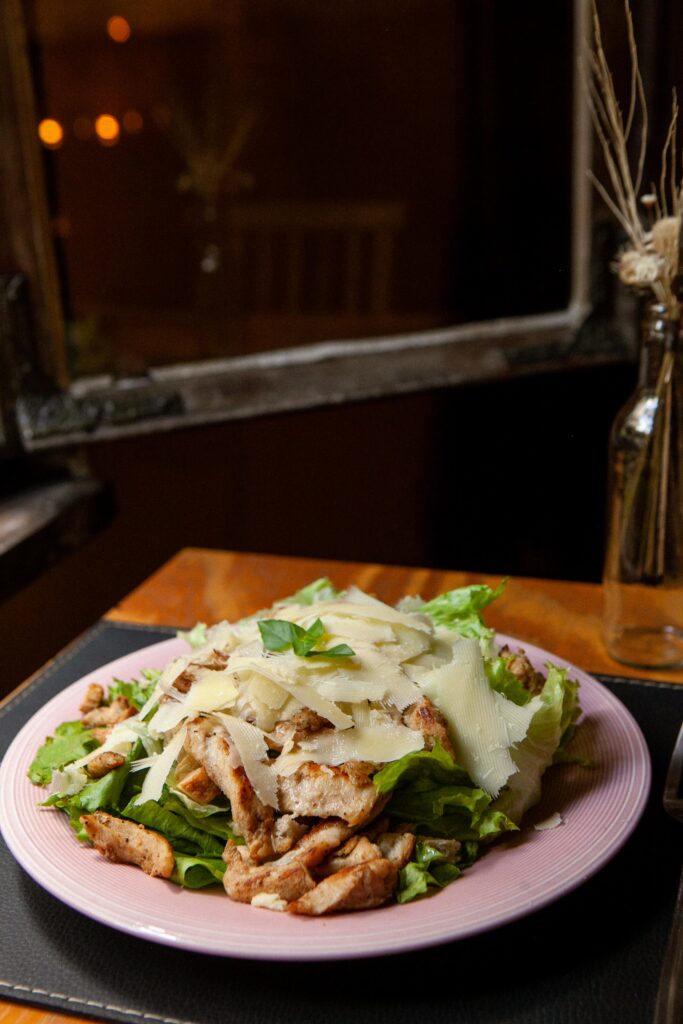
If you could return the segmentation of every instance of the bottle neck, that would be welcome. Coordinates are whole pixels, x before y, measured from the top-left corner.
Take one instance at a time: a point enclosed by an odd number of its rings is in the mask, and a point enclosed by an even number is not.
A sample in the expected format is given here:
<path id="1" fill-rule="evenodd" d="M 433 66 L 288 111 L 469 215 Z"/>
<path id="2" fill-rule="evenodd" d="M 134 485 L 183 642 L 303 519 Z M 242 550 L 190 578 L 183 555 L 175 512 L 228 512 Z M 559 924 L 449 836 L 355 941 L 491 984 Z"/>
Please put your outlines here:
<path id="1" fill-rule="evenodd" d="M 655 387 L 664 353 L 683 347 L 679 340 L 681 327 L 680 322 L 669 317 L 665 305 L 652 305 L 647 311 L 643 325 L 642 341 L 639 360 L 638 377 L 638 388 L 643 389 L 651 389 Z"/>

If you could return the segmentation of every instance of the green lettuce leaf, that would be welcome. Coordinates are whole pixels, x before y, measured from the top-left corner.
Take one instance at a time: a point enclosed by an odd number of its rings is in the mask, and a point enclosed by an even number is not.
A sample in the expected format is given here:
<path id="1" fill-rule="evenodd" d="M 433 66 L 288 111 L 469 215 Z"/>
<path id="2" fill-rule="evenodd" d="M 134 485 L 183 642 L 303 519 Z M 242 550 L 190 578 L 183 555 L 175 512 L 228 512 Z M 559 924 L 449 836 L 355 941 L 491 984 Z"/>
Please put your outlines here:
<path id="1" fill-rule="evenodd" d="M 492 688 L 519 706 L 525 706 L 532 698 L 531 692 L 525 688 L 517 677 L 507 667 L 507 659 L 503 656 L 489 659 L 485 659 L 485 669 L 487 677 Z"/>
<path id="2" fill-rule="evenodd" d="M 430 887 L 442 888 L 450 882 L 460 877 L 462 871 L 458 865 L 448 862 L 444 854 L 427 843 L 417 843 L 414 860 L 408 864 L 400 871 L 397 891 L 397 902 L 406 903 L 426 893 Z"/>
<path id="3" fill-rule="evenodd" d="M 223 846 L 230 839 L 238 843 L 244 843 L 243 839 L 234 834 L 231 827 L 232 822 L 228 811 L 224 808 L 216 808 L 213 813 L 208 815 L 197 813 L 174 793 L 170 793 L 163 801 L 164 808 L 181 817 L 194 829 L 205 832 L 222 840 Z"/>
<path id="4" fill-rule="evenodd" d="M 279 605 L 290 604 L 294 604 L 310 606 L 320 601 L 328 601 L 343 596 L 344 592 L 337 589 L 327 577 L 321 577 L 308 584 L 289 597 L 277 602 Z"/>
<path id="5" fill-rule="evenodd" d="M 506 577 L 495 590 L 484 584 L 477 584 L 455 589 L 445 593 L 422 605 L 418 610 L 431 616 L 435 624 L 445 626 L 464 637 L 488 640 L 493 636 L 494 631 L 485 625 L 481 611 L 504 592 L 507 581 Z"/>
<path id="6" fill-rule="evenodd" d="M 108 688 L 108 703 L 119 697 L 124 697 L 139 711 L 147 701 L 152 694 L 155 688 L 154 683 L 148 683 L 147 687 L 134 680 L 127 682 L 115 678 Z"/>
<path id="7" fill-rule="evenodd" d="M 48 785 L 51 781 L 53 772 L 83 757 L 98 745 L 96 740 L 80 721 L 65 722 L 58 726 L 53 737 L 49 737 L 37 752 L 28 770 L 28 777 L 35 785 Z"/>
<path id="8" fill-rule="evenodd" d="M 170 880 L 186 888 L 199 889 L 221 882 L 227 866 L 220 857 L 193 857 L 178 853 L 174 849 L 175 865 Z"/>
<path id="9" fill-rule="evenodd" d="M 199 621 L 192 629 L 188 631 L 179 630 L 175 633 L 177 638 L 183 640 L 194 649 L 204 646 L 207 642 L 207 624 Z"/>
<path id="10" fill-rule="evenodd" d="M 578 684 L 568 678 L 568 671 L 549 664 L 545 666 L 548 673 L 546 681 L 540 694 L 534 699 L 538 706 L 531 720 L 526 738 L 510 752 L 519 770 L 511 775 L 506 786 L 492 805 L 496 810 L 501 811 L 518 824 L 528 809 L 539 801 L 541 794 L 541 778 L 546 769 L 571 738 L 576 720 L 580 713 L 578 698 Z"/>
<path id="11" fill-rule="evenodd" d="M 391 818 L 415 824 L 418 832 L 429 835 L 467 840 L 488 839 L 517 827 L 505 813 L 493 807 L 490 795 L 474 785 L 467 774 L 437 743 L 433 750 L 413 752 L 394 762 L 388 764 L 374 776 L 373 782 L 381 794 L 393 793 L 385 811 Z"/>
<path id="12" fill-rule="evenodd" d="M 202 829 L 194 827 L 187 822 L 184 817 L 154 801 L 148 801 L 142 804 L 136 804 L 135 798 L 122 809 L 121 816 L 137 822 L 161 834 L 181 853 L 193 856 L 203 855 L 220 858 L 226 844 L 221 840 Z"/>

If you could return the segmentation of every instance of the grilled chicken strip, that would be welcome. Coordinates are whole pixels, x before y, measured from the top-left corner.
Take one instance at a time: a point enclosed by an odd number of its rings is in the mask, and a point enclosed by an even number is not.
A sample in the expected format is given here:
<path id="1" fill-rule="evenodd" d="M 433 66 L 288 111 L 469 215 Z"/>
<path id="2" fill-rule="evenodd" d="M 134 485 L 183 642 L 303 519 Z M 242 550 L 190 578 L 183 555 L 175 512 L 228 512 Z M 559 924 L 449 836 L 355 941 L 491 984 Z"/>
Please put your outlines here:
<path id="1" fill-rule="evenodd" d="M 110 815 L 102 811 L 96 811 L 91 814 L 82 816 L 80 821 L 96 849 L 107 859 L 111 861 L 135 864 L 151 876 L 169 878 L 173 872 L 174 860 L 172 847 L 164 837 L 136 823 Z"/>
<path id="2" fill-rule="evenodd" d="M 350 825 L 357 826 L 369 820 L 387 800 L 380 796 L 369 775 L 369 768 L 361 769 L 357 764 L 349 762 L 336 767 L 319 765 L 312 762 L 305 762 L 292 775 L 279 778 L 279 803 L 282 810 L 299 816 L 329 818 L 341 818 Z"/>
<path id="3" fill-rule="evenodd" d="M 181 781 L 177 783 L 177 788 L 198 803 L 205 805 L 210 803 L 222 792 L 209 776 L 204 767 L 199 766 L 184 777 Z"/>
<path id="4" fill-rule="evenodd" d="M 100 779 L 109 772 L 121 766 L 126 761 L 123 755 L 110 751 L 105 751 L 92 758 L 85 766 L 85 770 L 90 777 L 94 779 Z"/>
<path id="5" fill-rule="evenodd" d="M 380 858 L 382 854 L 379 848 L 365 836 L 353 836 L 340 847 L 318 870 L 319 875 L 328 876 L 345 868 Z"/>
<path id="6" fill-rule="evenodd" d="M 421 701 L 409 707 L 402 716 L 404 724 L 413 730 L 421 732 L 424 737 L 426 749 L 432 750 L 436 742 L 455 760 L 455 752 L 448 735 L 447 725 L 445 717 L 432 703 L 428 698 L 424 697 Z"/>
<path id="7" fill-rule="evenodd" d="M 85 728 L 106 727 L 119 723 L 136 714 L 136 710 L 125 697 L 117 697 L 111 704 L 95 708 L 83 715 L 81 721 Z"/>
<path id="8" fill-rule="evenodd" d="M 329 728 L 331 723 L 310 708 L 303 708 L 293 714 L 291 718 L 277 722 L 270 736 L 271 740 L 280 747 L 290 738 L 298 743 L 301 739 L 306 739 L 325 728 Z"/>
<path id="9" fill-rule="evenodd" d="M 386 832 L 377 839 L 377 846 L 382 856 L 390 861 L 400 870 L 411 860 L 416 843 L 416 835 L 409 833 L 390 833 Z"/>
<path id="10" fill-rule="evenodd" d="M 82 704 L 79 709 L 83 715 L 102 705 L 104 698 L 104 691 L 102 686 L 96 683 L 92 683 L 88 685 Z"/>
<path id="11" fill-rule="evenodd" d="M 387 901 L 395 891 L 398 869 L 392 862 L 384 858 L 378 858 L 353 866 L 344 868 L 323 880 L 316 886 L 288 905 L 287 909 L 290 913 L 314 916 L 340 911 L 367 909 L 376 907 Z"/>
<path id="12" fill-rule="evenodd" d="M 260 865 L 253 862 L 243 847 L 228 841 L 223 856 L 227 868 L 223 881 L 227 894 L 235 901 L 249 903 L 259 893 L 273 894 L 289 902 L 296 899 L 316 885 L 309 870 L 319 864 L 335 849 L 351 835 L 352 829 L 341 821 L 327 821 L 315 826 L 288 852 L 275 861 Z"/>
<path id="13" fill-rule="evenodd" d="M 185 748 L 206 772 L 209 777 L 229 799 L 237 832 L 244 838 L 253 861 L 260 863 L 273 857 L 276 853 L 273 843 L 274 815 L 273 809 L 261 802 L 254 791 L 242 767 L 233 767 L 231 763 L 231 750 L 227 733 L 219 724 L 199 717 L 188 724 L 185 742 Z"/>

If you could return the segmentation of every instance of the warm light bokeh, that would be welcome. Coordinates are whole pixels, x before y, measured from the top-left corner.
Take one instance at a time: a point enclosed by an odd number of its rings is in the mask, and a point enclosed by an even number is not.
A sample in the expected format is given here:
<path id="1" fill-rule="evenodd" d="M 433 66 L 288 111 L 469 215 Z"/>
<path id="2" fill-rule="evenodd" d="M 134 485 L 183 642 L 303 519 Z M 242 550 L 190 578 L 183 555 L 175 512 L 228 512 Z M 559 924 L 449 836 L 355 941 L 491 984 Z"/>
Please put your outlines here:
<path id="1" fill-rule="evenodd" d="M 120 134 L 120 127 L 118 119 L 108 114 L 103 114 L 98 116 L 95 122 L 95 131 L 100 141 L 106 145 L 112 145 L 117 142 Z"/>
<path id="2" fill-rule="evenodd" d="M 118 43 L 124 43 L 130 38 L 131 30 L 129 23 L 124 17 L 115 15 L 108 19 L 106 27 L 107 33 L 112 40 Z"/>
<path id="3" fill-rule="evenodd" d="M 57 148 L 62 145 L 64 134 L 63 129 L 58 120 L 47 118 L 40 121 L 38 127 L 39 138 L 44 145 L 49 148 Z"/>

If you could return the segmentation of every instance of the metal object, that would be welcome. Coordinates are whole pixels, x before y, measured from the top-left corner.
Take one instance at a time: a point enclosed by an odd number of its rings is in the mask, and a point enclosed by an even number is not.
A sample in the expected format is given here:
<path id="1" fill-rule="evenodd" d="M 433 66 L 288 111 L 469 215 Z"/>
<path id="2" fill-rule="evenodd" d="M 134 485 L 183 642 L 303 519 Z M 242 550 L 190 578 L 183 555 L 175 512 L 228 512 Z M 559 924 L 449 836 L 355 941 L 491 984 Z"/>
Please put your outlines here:
<path id="1" fill-rule="evenodd" d="M 654 1024 L 678 1024 L 683 1018 L 683 873 L 682 871 L 669 939 L 661 974 L 654 1019 Z M 683 824 L 683 796 L 680 791 L 683 777 L 683 725 L 682 723 L 671 759 L 664 788 L 663 801 L 664 808 L 670 815 Z"/>

